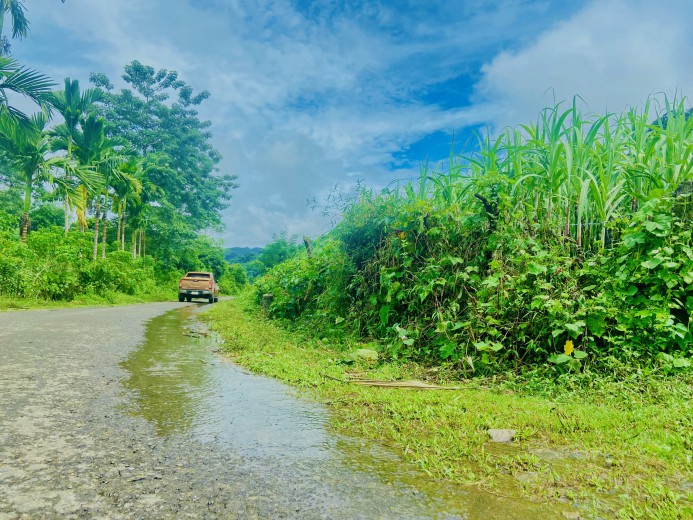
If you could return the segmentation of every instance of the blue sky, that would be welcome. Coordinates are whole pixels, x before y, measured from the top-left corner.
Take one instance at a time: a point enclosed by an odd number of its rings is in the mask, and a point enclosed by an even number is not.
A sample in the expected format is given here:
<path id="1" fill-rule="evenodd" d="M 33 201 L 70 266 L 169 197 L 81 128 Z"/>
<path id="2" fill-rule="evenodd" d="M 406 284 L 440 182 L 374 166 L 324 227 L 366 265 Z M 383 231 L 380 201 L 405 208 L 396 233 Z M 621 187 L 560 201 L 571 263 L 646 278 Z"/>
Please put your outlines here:
<path id="1" fill-rule="evenodd" d="M 417 173 L 422 160 L 432 165 L 447 158 L 452 140 L 462 145 L 477 129 L 496 129 L 533 120 L 542 106 L 580 94 L 591 111 L 602 112 L 641 104 L 651 93 L 690 94 L 693 77 L 693 6 L 691 0 L 578 0 L 569 2 L 549 0 L 447 0 L 431 1 L 145 0 L 25 0 L 32 29 L 27 39 L 13 44 L 14 57 L 60 81 L 68 75 L 86 85 L 89 72 L 105 72 L 119 88 L 123 66 L 135 59 L 157 68 L 175 70 L 197 90 L 208 89 L 213 96 L 201 106 L 201 116 L 212 121 L 215 145 L 224 156 L 221 170 L 239 175 L 240 185 L 223 217 L 227 228 L 220 236 L 226 246 L 255 246 L 267 243 L 276 232 L 311 236 L 328 230 L 329 223 L 305 204 L 308 198 L 324 199 L 333 188 L 348 192 L 359 180 L 376 188 Z"/>

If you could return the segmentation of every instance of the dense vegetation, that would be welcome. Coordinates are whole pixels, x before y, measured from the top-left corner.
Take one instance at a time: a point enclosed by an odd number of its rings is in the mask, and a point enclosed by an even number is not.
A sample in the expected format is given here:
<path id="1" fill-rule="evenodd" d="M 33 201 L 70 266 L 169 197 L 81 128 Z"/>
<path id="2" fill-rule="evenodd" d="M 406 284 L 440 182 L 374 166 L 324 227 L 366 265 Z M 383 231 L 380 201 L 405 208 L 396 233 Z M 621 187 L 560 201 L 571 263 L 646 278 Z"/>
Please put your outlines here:
<path id="1" fill-rule="evenodd" d="M 693 186 L 693 118 L 683 102 L 666 103 L 659 118 L 650 105 L 617 115 L 584 115 L 575 103 L 569 108 L 547 108 L 535 123 L 504 131 L 496 139 L 481 139 L 478 152 L 451 159 L 448 171 L 423 171 L 418 180 L 376 192 L 365 189 L 343 207 L 343 219 L 330 233 L 318 240 L 312 253 L 303 252 L 274 268 L 256 283 L 257 300 L 271 293 L 270 315 L 320 330 L 368 340 L 387 357 L 450 363 L 468 373 L 487 373 L 512 366 L 547 363 L 555 371 L 577 370 L 586 363 L 603 366 L 611 362 L 635 361 L 655 369 L 669 371 L 689 366 L 693 347 L 689 323 L 693 307 L 693 246 L 690 227 Z"/>
<path id="2" fill-rule="evenodd" d="M 248 280 L 252 280 L 264 274 L 273 267 L 289 259 L 299 252 L 303 246 L 297 244 L 297 237 L 293 236 L 288 236 L 285 232 L 274 236 L 272 242 L 261 248 L 236 247 L 226 249 L 224 255 L 225 259 L 232 264 L 237 264 L 241 266 L 245 272 Z"/>
<path id="3" fill-rule="evenodd" d="M 197 93 L 173 71 L 157 70 L 135 61 L 125 66 L 123 78 L 128 87 L 116 92 L 108 77 L 99 72 L 90 75 L 95 87 L 81 90 L 79 81 L 67 78 L 59 90 L 48 77 L 18 64 L 9 56 L 0 57 L 0 250 L 0 296 L 71 301 L 79 295 L 137 294 L 168 298 L 175 290 L 175 278 L 188 269 L 213 269 L 225 292 L 233 292 L 246 283 L 245 272 L 239 266 L 230 266 L 224 259 L 221 245 L 207 237 L 207 232 L 221 229 L 220 213 L 227 205 L 237 177 L 216 172 L 221 156 L 211 144 L 210 122 L 199 119 L 196 107 L 210 95 L 205 91 Z M 23 3 L 8 1 L 0 8 L 0 22 L 11 15 L 14 37 L 23 37 L 28 32 Z M 6 92 L 21 94 L 36 102 L 37 112 L 29 117 L 8 104 Z M 10 52 L 5 39 L 2 54 Z"/>

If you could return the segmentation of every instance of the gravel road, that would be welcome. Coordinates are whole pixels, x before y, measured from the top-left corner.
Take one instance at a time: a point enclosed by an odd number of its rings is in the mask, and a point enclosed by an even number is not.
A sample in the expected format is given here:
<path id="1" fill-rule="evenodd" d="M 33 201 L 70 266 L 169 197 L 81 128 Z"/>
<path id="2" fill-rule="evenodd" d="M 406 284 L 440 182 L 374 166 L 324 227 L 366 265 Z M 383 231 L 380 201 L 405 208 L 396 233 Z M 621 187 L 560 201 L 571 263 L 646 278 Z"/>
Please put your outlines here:
<path id="1" fill-rule="evenodd" d="M 228 443 L 204 442 L 192 434 L 159 435 L 151 422 L 123 410 L 123 403 L 131 398 L 122 382 L 128 376 L 120 363 L 142 343 L 147 320 L 187 304 L 161 303 L 112 308 L 94 308 L 0 313 L 0 519 L 47 518 L 263 518 L 477 518 L 476 514 L 444 512 L 429 500 L 422 500 L 416 489 L 387 484 L 362 469 L 321 462 L 304 465 L 282 463 L 282 457 L 254 459 Z M 526 515 L 503 514 L 501 518 L 532 518 Z"/>

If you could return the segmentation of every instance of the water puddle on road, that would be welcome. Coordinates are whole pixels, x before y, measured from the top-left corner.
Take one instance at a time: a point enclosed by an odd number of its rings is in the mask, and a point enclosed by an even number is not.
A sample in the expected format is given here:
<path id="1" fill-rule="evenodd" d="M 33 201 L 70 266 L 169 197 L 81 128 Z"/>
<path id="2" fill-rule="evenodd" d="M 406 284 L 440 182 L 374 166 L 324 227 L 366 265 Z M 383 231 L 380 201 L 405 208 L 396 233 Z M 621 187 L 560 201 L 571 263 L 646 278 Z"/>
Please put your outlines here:
<path id="1" fill-rule="evenodd" d="M 164 436 L 180 434 L 191 435 L 199 441 L 220 443 L 220 449 L 231 449 L 258 466 L 277 464 L 309 468 L 305 471 L 323 472 L 338 485 L 340 479 L 356 480 L 354 475 L 365 474 L 387 489 L 402 488 L 419 510 L 425 503 L 426 517 L 477 519 L 561 518 L 560 514 L 544 506 L 520 500 L 501 498 L 469 488 L 433 481 L 389 451 L 368 441 L 337 434 L 329 430 L 329 412 L 320 404 L 296 397 L 288 386 L 271 379 L 251 374 L 214 351 L 220 347 L 193 318 L 201 306 L 186 306 L 153 319 L 148 325 L 145 342 L 120 364 L 128 373 L 122 384 L 130 391 L 125 406 L 130 414 L 142 417 L 155 426 L 158 434 Z"/>

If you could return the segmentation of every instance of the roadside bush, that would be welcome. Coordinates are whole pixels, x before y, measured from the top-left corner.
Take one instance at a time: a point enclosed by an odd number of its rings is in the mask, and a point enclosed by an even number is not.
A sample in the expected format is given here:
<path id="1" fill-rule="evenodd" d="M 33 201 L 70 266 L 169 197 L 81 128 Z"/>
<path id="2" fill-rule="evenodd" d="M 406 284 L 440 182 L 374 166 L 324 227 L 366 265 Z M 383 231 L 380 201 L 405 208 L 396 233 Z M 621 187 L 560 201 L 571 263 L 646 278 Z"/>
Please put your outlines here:
<path id="1" fill-rule="evenodd" d="M 646 110 L 602 116 L 582 115 L 575 100 L 571 108 L 561 111 L 558 106 L 545 109 L 534 124 L 504 131 L 496 140 L 481 139 L 479 152 L 451 160 L 448 171 L 423 171 L 418 179 L 378 192 L 364 189 L 343 209 L 341 222 L 319 242 L 330 245 L 311 257 L 302 254 L 275 267 L 256 283 L 256 295 L 273 294 L 270 315 L 314 326 L 321 336 L 338 322 L 360 341 L 376 340 L 385 355 L 395 359 L 410 358 L 432 363 L 451 363 L 469 372 L 489 373 L 506 368 L 542 364 L 555 372 L 576 371 L 588 364 L 605 368 L 614 360 L 674 368 L 690 366 L 693 347 L 690 325 L 693 312 L 693 238 L 691 230 L 693 186 L 690 152 L 693 140 L 693 121 L 683 103 L 666 103 L 666 117 L 652 118 Z"/>
<path id="2" fill-rule="evenodd" d="M 16 298 L 27 298 L 48 300 L 71 301 L 82 295 L 94 295 L 106 298 L 118 294 L 147 297 L 173 298 L 180 271 L 163 269 L 161 265 L 150 257 L 134 259 L 129 251 L 110 251 L 104 259 L 98 258 L 96 262 L 92 261 L 93 247 L 93 235 L 72 231 L 66 236 L 61 228 L 51 227 L 30 233 L 26 244 L 21 243 L 18 236 L 3 231 L 0 235 L 0 294 Z"/>
<path id="3" fill-rule="evenodd" d="M 255 292 L 259 303 L 264 294 L 272 294 L 273 300 L 268 312 L 274 317 L 294 320 L 302 316 L 308 319 L 326 319 L 334 323 L 339 318 L 344 319 L 340 314 L 350 307 L 345 283 L 349 280 L 353 268 L 340 243 L 329 238 L 317 243 L 311 256 L 304 251 L 293 256 L 288 260 L 274 267 L 265 275 L 255 281 Z M 329 327 L 331 323 L 321 323 Z"/>
<path id="4" fill-rule="evenodd" d="M 218 280 L 220 287 L 220 292 L 223 294 L 235 295 L 242 291 L 248 284 L 248 279 L 246 271 L 242 265 L 238 264 L 229 264 L 225 272 Z"/>

